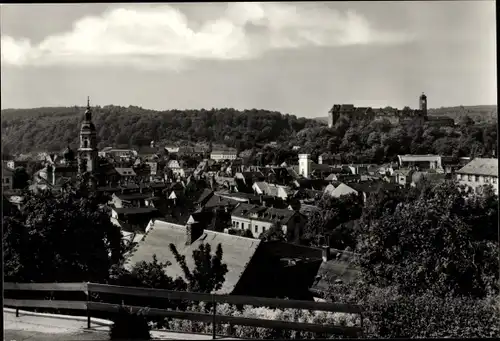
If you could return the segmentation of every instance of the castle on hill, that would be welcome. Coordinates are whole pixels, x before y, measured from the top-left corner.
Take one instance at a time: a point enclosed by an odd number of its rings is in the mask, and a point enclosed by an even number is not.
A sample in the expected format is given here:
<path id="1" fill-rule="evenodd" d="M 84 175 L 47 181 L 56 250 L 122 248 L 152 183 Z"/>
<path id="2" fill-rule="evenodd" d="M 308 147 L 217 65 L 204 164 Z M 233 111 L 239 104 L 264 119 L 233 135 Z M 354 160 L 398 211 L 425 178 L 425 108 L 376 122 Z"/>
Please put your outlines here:
<path id="1" fill-rule="evenodd" d="M 428 123 L 433 125 L 446 126 L 454 126 L 454 120 L 448 117 L 439 116 L 428 116 L 427 107 L 427 97 L 423 92 L 419 99 L 419 109 L 413 109 L 406 107 L 402 109 L 393 108 L 389 107 L 385 108 L 357 107 L 351 104 L 335 104 L 329 112 L 328 121 L 328 127 L 332 128 L 341 115 L 347 115 L 351 118 L 357 120 L 371 120 L 384 119 L 388 120 L 391 124 L 395 125 L 411 121 L 419 121 L 422 123 Z"/>

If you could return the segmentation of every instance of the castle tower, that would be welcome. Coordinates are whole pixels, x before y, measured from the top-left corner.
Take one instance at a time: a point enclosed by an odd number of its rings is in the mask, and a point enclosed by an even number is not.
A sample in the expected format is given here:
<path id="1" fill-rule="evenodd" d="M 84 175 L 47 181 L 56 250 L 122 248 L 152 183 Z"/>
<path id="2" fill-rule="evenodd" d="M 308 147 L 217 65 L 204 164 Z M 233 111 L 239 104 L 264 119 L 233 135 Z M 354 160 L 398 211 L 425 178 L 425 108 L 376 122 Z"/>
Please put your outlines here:
<path id="1" fill-rule="evenodd" d="M 98 163 L 98 154 L 96 134 L 96 130 L 94 125 L 92 122 L 92 111 L 91 113 L 89 98 L 87 100 L 87 108 L 84 114 L 84 119 L 81 126 L 80 135 L 80 146 L 78 150 L 79 172 L 81 174 L 86 172 L 95 173 L 97 169 Z"/>
<path id="2" fill-rule="evenodd" d="M 299 175 L 301 175 L 305 177 L 305 178 L 309 178 L 309 177 L 311 170 L 311 165 L 310 154 L 300 154 L 298 155 L 299 159 Z"/>
<path id="3" fill-rule="evenodd" d="M 427 116 L 427 98 L 425 94 L 423 92 L 422 94 L 419 98 L 419 109 L 421 110 L 422 114 L 424 117 Z"/>

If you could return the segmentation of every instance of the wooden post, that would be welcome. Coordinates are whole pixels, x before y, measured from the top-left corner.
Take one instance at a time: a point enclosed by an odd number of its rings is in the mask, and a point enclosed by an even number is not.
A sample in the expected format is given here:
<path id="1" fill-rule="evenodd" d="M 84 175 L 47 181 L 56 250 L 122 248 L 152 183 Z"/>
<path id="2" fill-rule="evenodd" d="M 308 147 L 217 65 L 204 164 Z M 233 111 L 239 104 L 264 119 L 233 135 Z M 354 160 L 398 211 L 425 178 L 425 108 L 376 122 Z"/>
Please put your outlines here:
<path id="1" fill-rule="evenodd" d="M 363 322 L 364 316 L 363 318 L 363 314 L 361 311 L 360 316 L 361 321 L 360 319 L 361 334 L 361 338 L 364 338 L 364 333 Z"/>
<path id="2" fill-rule="evenodd" d="M 90 329 L 91 327 L 91 316 L 89 308 L 90 297 L 90 293 L 88 289 L 88 282 L 87 285 L 87 290 L 86 294 L 87 304 L 87 328 Z"/>
<path id="3" fill-rule="evenodd" d="M 212 304 L 213 314 L 212 331 L 213 336 L 212 334 L 214 341 L 216 338 L 216 308 L 217 308 L 214 295 L 212 295 Z"/>

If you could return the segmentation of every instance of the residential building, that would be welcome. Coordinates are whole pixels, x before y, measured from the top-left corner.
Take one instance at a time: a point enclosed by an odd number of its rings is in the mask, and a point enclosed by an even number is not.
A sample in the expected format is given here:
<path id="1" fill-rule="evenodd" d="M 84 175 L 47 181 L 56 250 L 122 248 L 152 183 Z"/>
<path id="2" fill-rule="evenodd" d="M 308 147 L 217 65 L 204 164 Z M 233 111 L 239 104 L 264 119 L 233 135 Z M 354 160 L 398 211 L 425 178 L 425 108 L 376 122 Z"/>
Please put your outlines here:
<path id="1" fill-rule="evenodd" d="M 246 204 L 242 203 L 233 210 L 231 214 L 231 220 L 233 228 L 243 230 L 250 229 L 255 238 L 259 238 L 260 234 L 271 228 L 273 224 L 275 224 L 282 229 L 285 234 L 295 234 L 297 231 L 305 221 L 305 217 L 297 212 L 287 209 L 281 209 L 250 204 Z"/>
<path id="2" fill-rule="evenodd" d="M 9 160 L 6 162 L 6 166 L 10 169 L 13 170 L 18 167 L 22 167 L 26 168 L 29 162 L 25 160 Z"/>
<path id="3" fill-rule="evenodd" d="M 237 157 L 237 151 L 235 150 L 213 150 L 210 155 L 210 159 L 217 161 L 231 160 L 235 160 Z"/>
<path id="4" fill-rule="evenodd" d="M 399 164 L 400 168 L 417 168 L 417 170 L 424 170 L 428 169 L 439 170 L 443 170 L 442 157 L 438 155 L 414 155 L 408 154 L 406 155 L 398 155 Z"/>
<path id="5" fill-rule="evenodd" d="M 258 195 L 265 195 L 280 198 L 284 200 L 288 199 L 288 197 L 292 194 L 292 190 L 287 186 L 282 186 L 265 182 L 255 182 L 252 186 L 253 191 Z"/>
<path id="6" fill-rule="evenodd" d="M 460 184 L 466 185 L 472 189 L 474 193 L 481 194 L 484 185 L 492 185 L 495 192 L 498 196 L 498 158 L 474 158 L 473 160 L 456 172 L 456 178 Z"/>
<path id="7" fill-rule="evenodd" d="M 11 169 L 4 167 L 2 167 L 2 189 L 3 191 L 10 190 L 13 188 L 13 173 Z"/>
<path id="8" fill-rule="evenodd" d="M 402 186 L 409 186 L 412 182 L 412 176 L 414 172 L 413 170 L 409 169 L 399 169 L 395 171 L 394 170 L 393 176 L 394 174 L 396 183 Z"/>

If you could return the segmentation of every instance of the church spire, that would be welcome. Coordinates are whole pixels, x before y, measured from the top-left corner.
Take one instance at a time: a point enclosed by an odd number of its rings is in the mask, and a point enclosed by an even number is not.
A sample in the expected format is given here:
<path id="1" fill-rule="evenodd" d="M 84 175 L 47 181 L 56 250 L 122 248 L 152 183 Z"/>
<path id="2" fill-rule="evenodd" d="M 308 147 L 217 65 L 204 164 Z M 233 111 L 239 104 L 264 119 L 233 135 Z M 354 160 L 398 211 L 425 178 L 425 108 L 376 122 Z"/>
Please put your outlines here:
<path id="1" fill-rule="evenodd" d="M 90 99 L 88 95 L 87 97 L 87 107 L 84 115 L 85 119 L 85 121 L 89 121 L 90 122 L 92 118 L 92 114 L 90 106 Z"/>

